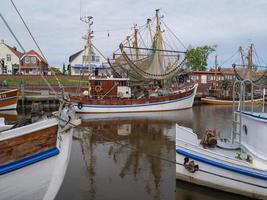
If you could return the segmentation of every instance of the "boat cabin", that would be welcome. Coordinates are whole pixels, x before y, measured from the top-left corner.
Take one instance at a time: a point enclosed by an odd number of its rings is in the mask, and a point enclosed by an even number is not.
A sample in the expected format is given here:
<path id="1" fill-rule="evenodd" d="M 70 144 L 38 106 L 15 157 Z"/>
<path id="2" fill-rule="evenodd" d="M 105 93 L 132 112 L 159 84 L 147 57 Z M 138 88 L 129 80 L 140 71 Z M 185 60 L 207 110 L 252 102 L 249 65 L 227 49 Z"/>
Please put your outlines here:
<path id="1" fill-rule="evenodd" d="M 128 86 L 129 78 L 96 78 L 98 77 L 94 78 L 90 81 L 91 87 L 91 95 L 94 97 L 113 97 L 126 98 L 130 98 L 131 96 L 131 88 Z"/>

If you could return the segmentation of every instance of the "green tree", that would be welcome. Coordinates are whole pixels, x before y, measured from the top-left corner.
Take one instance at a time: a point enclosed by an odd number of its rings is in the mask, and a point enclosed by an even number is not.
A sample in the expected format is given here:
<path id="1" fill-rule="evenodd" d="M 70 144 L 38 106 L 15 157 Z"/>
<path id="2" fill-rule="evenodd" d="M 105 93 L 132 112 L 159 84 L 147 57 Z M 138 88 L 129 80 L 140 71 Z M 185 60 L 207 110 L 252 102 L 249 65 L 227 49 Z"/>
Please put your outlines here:
<path id="1" fill-rule="evenodd" d="M 194 48 L 190 48 L 187 53 L 187 58 L 186 65 L 189 69 L 193 70 L 204 71 L 207 69 L 208 56 L 214 51 L 215 51 L 216 46 L 210 46 L 204 45 L 206 46 L 202 46 Z"/>
<path id="2" fill-rule="evenodd" d="M 56 74 L 57 75 L 61 75 L 62 74 L 60 70 L 58 69 L 60 68 L 54 67 L 49 67 L 49 71 L 51 71 L 51 72 Z"/>
<path id="3" fill-rule="evenodd" d="M 67 67 L 68 75 L 71 75 L 71 66 L 70 63 Z"/>
<path id="4" fill-rule="evenodd" d="M 63 75 L 67 74 L 66 73 L 66 70 L 65 63 L 63 65 Z"/>

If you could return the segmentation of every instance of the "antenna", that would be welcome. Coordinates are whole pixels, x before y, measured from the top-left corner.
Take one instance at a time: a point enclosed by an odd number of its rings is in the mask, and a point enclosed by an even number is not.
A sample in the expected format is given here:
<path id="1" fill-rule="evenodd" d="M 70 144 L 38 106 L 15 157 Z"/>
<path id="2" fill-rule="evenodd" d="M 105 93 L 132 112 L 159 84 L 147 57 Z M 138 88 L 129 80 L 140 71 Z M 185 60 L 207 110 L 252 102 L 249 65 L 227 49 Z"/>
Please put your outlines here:
<path id="1" fill-rule="evenodd" d="M 89 95 L 91 95 L 91 84 L 90 80 L 92 79 L 92 68 L 91 64 L 92 60 L 93 44 L 92 45 L 93 31 L 91 29 L 92 24 L 93 26 L 93 20 L 92 22 L 93 17 L 91 16 L 83 16 L 85 17 L 80 17 L 80 20 L 86 24 L 88 24 L 88 28 L 87 43 L 88 52 L 87 59 L 86 59 L 85 60 L 85 66 L 88 66 L 88 73 L 89 75 L 88 80 L 89 78 L 88 87 Z M 86 51 L 83 52 L 86 54 Z M 85 59 L 86 57 L 85 55 Z"/>

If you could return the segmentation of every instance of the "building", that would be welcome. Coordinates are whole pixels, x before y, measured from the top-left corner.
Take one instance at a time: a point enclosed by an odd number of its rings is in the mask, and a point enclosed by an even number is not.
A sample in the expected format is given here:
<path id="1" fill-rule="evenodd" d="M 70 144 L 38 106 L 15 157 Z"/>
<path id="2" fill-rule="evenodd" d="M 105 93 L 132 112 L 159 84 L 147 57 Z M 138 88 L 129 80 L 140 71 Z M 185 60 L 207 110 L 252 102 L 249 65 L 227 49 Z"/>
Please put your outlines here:
<path id="1" fill-rule="evenodd" d="M 69 66 L 71 71 L 71 75 L 88 75 L 88 48 L 86 48 L 74 54 L 69 57 Z M 99 54 L 94 51 L 92 51 L 91 61 L 91 65 L 92 73 L 96 75 L 97 76 L 104 76 L 111 75 L 110 71 L 110 67 L 105 59 Z"/>
<path id="2" fill-rule="evenodd" d="M 23 55 L 23 53 L 19 51 L 18 51 L 16 47 L 10 47 L 9 45 L 5 44 L 4 40 L 1 40 L 0 45 L 0 74 L 18 74 L 19 72 L 19 70 L 20 60 Z"/>
<path id="3" fill-rule="evenodd" d="M 30 51 L 24 54 L 20 59 L 20 73 L 23 74 L 29 74 L 34 75 L 43 74 L 47 74 L 48 72 L 48 64 L 46 60 L 35 51 L 34 50 L 30 50 Z"/>

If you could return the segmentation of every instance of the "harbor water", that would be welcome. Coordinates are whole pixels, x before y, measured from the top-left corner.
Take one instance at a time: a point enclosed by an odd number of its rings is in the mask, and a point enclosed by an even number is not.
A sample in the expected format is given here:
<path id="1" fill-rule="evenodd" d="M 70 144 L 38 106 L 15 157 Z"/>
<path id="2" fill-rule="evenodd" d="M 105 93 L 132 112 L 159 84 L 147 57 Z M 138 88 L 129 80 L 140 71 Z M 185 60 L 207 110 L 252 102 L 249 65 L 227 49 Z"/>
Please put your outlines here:
<path id="1" fill-rule="evenodd" d="M 232 106 L 207 106 L 201 105 L 185 110 L 168 112 L 150 113 L 81 115 L 83 122 L 81 126 L 77 128 L 74 135 L 70 160 L 64 180 L 56 198 L 58 200 L 64 199 L 87 200 L 117 200 L 122 199 L 133 200 L 137 199 L 154 200 L 170 200 L 174 199 L 181 200 L 191 200 L 206 199 L 210 200 L 227 199 L 247 199 L 247 198 L 186 183 L 175 179 L 175 123 L 191 128 L 198 133 L 200 138 L 207 128 L 217 130 L 221 136 L 229 136 L 231 130 L 232 112 Z M 21 115 L 15 116 L 8 113 L 0 115 L 6 118 L 8 122 L 16 121 Z"/>

